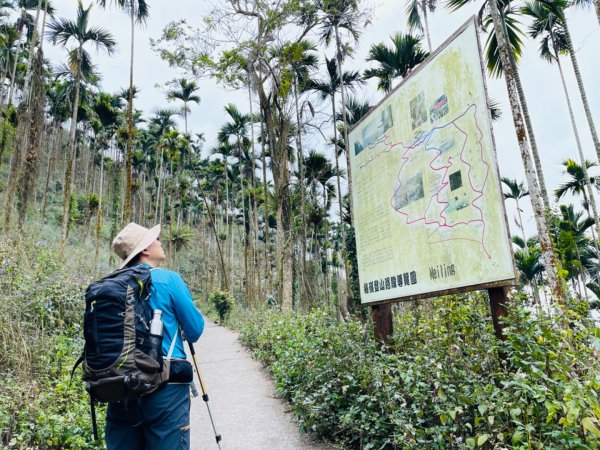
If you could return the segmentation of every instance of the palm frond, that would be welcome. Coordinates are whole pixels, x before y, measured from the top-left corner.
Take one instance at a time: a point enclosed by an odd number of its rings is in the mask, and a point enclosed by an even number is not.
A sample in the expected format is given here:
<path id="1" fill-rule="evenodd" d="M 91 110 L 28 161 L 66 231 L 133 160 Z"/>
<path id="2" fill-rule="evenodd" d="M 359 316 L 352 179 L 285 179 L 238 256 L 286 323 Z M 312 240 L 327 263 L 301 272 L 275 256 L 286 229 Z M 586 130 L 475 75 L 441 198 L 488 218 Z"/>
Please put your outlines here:
<path id="1" fill-rule="evenodd" d="M 405 12 L 407 19 L 407 24 L 410 31 L 417 31 L 422 33 L 424 31 L 423 24 L 421 18 L 421 12 L 419 0 L 409 0 L 406 7 Z"/>
<path id="2" fill-rule="evenodd" d="M 506 7 L 501 10 L 501 18 L 505 27 L 506 34 L 510 49 L 514 56 L 515 62 L 518 63 L 522 55 L 524 46 L 523 39 L 525 35 L 519 26 L 520 22 L 515 18 L 516 14 L 514 8 Z M 503 75 L 503 70 L 500 55 L 500 51 L 498 42 L 498 38 L 491 16 L 488 14 L 483 20 L 483 26 L 484 30 L 489 31 L 488 37 L 486 43 L 486 50 L 487 68 L 490 75 L 498 78 Z"/>

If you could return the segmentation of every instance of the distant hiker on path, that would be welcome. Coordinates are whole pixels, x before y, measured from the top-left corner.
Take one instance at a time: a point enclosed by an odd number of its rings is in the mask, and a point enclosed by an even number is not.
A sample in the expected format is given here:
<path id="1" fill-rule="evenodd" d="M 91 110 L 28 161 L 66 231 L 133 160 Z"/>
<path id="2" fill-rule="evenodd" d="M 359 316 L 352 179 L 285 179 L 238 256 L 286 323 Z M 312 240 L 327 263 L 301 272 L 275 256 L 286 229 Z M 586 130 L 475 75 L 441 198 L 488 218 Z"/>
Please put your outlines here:
<path id="1" fill-rule="evenodd" d="M 112 248 L 121 260 L 121 267 L 130 267 L 143 265 L 151 269 L 152 286 L 150 290 L 150 303 L 156 319 L 158 310 L 162 312 L 163 335 L 162 352 L 165 357 L 172 356 L 170 367 L 169 381 L 150 394 L 129 402 L 109 403 L 106 416 L 106 442 L 108 450 L 174 450 L 190 448 L 190 383 L 193 377 L 192 365 L 186 360 L 181 329 L 187 340 L 194 343 L 198 340 L 204 329 L 204 319 L 194 304 L 189 289 L 179 274 L 173 271 L 156 268 L 166 257 L 159 238 L 161 226 L 157 225 L 150 229 L 131 222 L 113 239 Z"/>

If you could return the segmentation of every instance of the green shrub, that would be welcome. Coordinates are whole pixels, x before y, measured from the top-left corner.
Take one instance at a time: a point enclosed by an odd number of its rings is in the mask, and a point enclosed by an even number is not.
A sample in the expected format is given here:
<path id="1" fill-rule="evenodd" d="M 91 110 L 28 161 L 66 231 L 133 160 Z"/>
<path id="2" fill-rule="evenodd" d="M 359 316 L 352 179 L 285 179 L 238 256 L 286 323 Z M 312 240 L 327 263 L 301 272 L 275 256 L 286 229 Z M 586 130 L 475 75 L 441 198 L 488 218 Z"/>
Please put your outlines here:
<path id="1" fill-rule="evenodd" d="M 209 296 L 209 302 L 213 304 L 219 317 L 220 324 L 223 324 L 226 317 L 232 309 L 234 300 L 230 293 L 226 291 L 212 291 Z"/>
<path id="2" fill-rule="evenodd" d="M 102 443 L 93 443 L 88 398 L 78 373 L 68 388 L 70 371 L 83 347 L 81 324 L 84 304 L 83 289 L 94 277 L 88 252 L 85 248 L 69 249 L 66 260 L 60 261 L 58 248 L 37 236 L 39 240 L 12 236 L 0 239 L 0 370 L 3 375 L 0 379 L 0 448 L 82 449 L 87 448 L 102 448 Z M 100 407 L 98 422 L 103 427 L 103 411 Z"/>
<path id="3" fill-rule="evenodd" d="M 494 339 L 486 297 L 472 294 L 442 298 L 431 302 L 427 314 L 404 314 L 397 317 L 390 352 L 382 352 L 372 338 L 370 328 L 356 321 L 339 323 L 321 310 L 305 315 L 263 311 L 248 315 L 241 330 L 243 342 L 253 348 L 256 356 L 268 364 L 280 393 L 288 399 L 304 427 L 353 449 L 527 448 L 600 448 L 600 402 L 600 370 L 597 353 L 591 346 L 592 335 L 597 332 L 585 319 L 585 311 L 567 310 L 567 316 L 535 316 L 516 299 L 506 322 L 507 342 L 500 343 Z M 506 355 L 507 364 L 500 364 L 499 353 Z"/>
<path id="4" fill-rule="evenodd" d="M 103 448 L 103 442 L 94 442 L 92 436 L 91 417 L 89 407 L 89 398 L 80 379 L 80 373 L 76 374 L 70 386 L 70 371 L 83 345 L 79 339 L 60 335 L 53 338 L 46 354 L 41 356 L 46 364 L 47 370 L 32 378 L 26 378 L 10 372 L 3 376 L 0 382 L 0 442 L 9 448 L 82 449 Z M 103 431 L 105 407 L 97 407 L 99 431 Z"/>

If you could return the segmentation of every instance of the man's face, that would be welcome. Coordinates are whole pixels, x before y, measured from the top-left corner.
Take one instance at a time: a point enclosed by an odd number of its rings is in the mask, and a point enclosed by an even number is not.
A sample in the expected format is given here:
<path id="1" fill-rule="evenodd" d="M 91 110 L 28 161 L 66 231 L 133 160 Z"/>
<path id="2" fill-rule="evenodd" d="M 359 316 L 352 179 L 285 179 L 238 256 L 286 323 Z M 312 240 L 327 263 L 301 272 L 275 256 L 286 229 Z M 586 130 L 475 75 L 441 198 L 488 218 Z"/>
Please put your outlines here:
<path id="1" fill-rule="evenodd" d="M 146 248 L 146 257 L 150 260 L 157 263 L 165 259 L 166 256 L 162 247 L 161 241 L 157 238 L 150 246 Z"/>

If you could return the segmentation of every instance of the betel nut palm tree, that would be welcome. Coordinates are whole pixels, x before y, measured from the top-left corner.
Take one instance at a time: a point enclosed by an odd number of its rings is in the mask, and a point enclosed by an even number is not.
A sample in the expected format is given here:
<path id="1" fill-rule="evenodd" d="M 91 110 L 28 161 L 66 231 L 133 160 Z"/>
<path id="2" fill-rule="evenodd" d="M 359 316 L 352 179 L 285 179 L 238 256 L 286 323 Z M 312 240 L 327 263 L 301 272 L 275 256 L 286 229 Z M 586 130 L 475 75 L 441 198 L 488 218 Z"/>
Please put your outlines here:
<path id="1" fill-rule="evenodd" d="M 319 0 L 317 7 L 321 15 L 320 21 L 321 27 L 320 39 L 328 45 L 334 37 L 335 41 L 336 49 L 336 58 L 339 72 L 343 74 L 343 59 L 347 51 L 343 49 L 341 31 L 343 30 L 349 34 L 353 41 L 357 42 L 360 36 L 361 22 L 365 20 L 364 13 L 360 7 L 360 0 Z M 340 91 L 342 103 L 343 137 L 345 149 L 349 149 L 348 129 L 345 104 L 346 104 L 346 91 L 343 77 L 341 77 Z M 345 151 L 347 170 L 348 191 L 352 190 L 352 179 L 350 163 L 349 152 Z M 349 196 L 349 202 L 350 210 L 353 211 L 351 196 Z"/>
<path id="2" fill-rule="evenodd" d="M 595 187 L 598 191 L 600 181 L 597 177 L 589 176 L 589 169 L 598 166 L 596 162 L 585 160 L 584 162 L 585 166 L 579 164 L 575 161 L 571 159 L 567 159 L 562 164 L 564 167 L 564 173 L 571 177 L 554 191 L 557 202 L 568 194 L 575 196 L 583 195 L 583 205 L 589 217 L 592 217 L 589 210 L 591 205 L 591 200 L 586 193 L 585 187 L 589 185 Z"/>
<path id="3" fill-rule="evenodd" d="M 424 61 L 430 54 L 421 48 L 421 39 L 417 36 L 409 34 L 395 33 L 391 38 L 393 45 L 391 48 L 387 46 L 383 43 L 373 44 L 370 49 L 367 61 L 373 61 L 378 63 L 378 67 L 374 68 L 366 69 L 364 73 L 364 78 L 378 78 L 378 89 L 387 93 L 392 90 L 392 81 L 397 77 L 403 78 L 410 74 L 414 68 Z"/>
<path id="4" fill-rule="evenodd" d="M 167 99 L 170 101 L 178 100 L 183 102 L 182 111 L 184 118 L 184 129 L 186 136 L 188 133 L 188 113 L 190 112 L 189 103 L 194 103 L 199 104 L 201 100 L 200 96 L 195 93 L 200 89 L 194 81 L 189 81 L 183 78 L 176 80 L 174 87 L 167 92 Z"/>
<path id="5" fill-rule="evenodd" d="M 16 84 L 17 72 L 17 68 L 22 47 L 29 42 L 32 48 L 35 33 L 33 32 L 34 24 L 37 26 L 37 20 L 39 16 L 39 12 L 42 7 L 49 12 L 53 12 L 52 7 L 48 5 L 48 1 L 32 0 L 19 0 L 15 2 L 14 7 L 20 10 L 20 13 L 16 23 L 17 39 L 16 38 L 17 47 L 15 53 L 15 58 L 12 62 L 12 67 L 10 70 L 10 84 L 7 93 L 7 104 L 12 104 Z M 21 38 L 23 31 L 27 27 L 29 31 L 24 42 Z M 37 10 L 36 18 L 31 17 L 27 11 Z M 32 51 L 30 52 L 29 65 L 31 64 Z"/>
<path id="6" fill-rule="evenodd" d="M 487 67 L 490 74 L 497 77 L 501 77 L 507 64 L 511 66 L 510 83 L 516 94 L 522 113 L 522 120 L 527 133 L 525 138 L 533 156 L 534 168 L 545 209 L 550 206 L 550 200 L 548 195 L 543 171 L 531 120 L 529 115 L 527 102 L 522 87 L 518 70 L 517 63 L 523 52 L 523 39 L 524 33 L 519 29 L 520 24 L 516 17 L 517 9 L 507 0 L 494 0 L 492 6 L 492 0 L 485 0 L 478 14 L 480 24 L 485 31 L 489 31 L 486 46 Z M 448 0 L 447 5 L 452 11 L 456 11 L 468 4 L 472 0 Z M 501 37 L 510 51 L 505 53 L 506 61 L 501 56 L 499 41 Z M 497 14 L 497 22 L 494 21 L 493 9 Z"/>
<path id="7" fill-rule="evenodd" d="M 533 19 L 529 27 L 529 35 L 535 39 L 540 38 L 539 54 L 541 58 L 551 63 L 556 62 L 559 72 L 567 104 L 578 152 L 584 183 L 586 183 L 589 197 L 588 207 L 591 205 L 596 226 L 596 232 L 600 237 L 600 224 L 594 194 L 588 173 L 582 146 L 569 95 L 560 60 L 560 53 L 571 52 L 570 43 L 565 32 L 565 28 L 560 14 L 556 14 L 554 10 L 541 1 L 526 1 L 520 12 Z"/>
<path id="8" fill-rule="evenodd" d="M 561 27 L 562 34 L 566 50 L 571 60 L 577 83 L 578 88 L 594 144 L 597 157 L 600 161 L 600 141 L 593 119 L 579 66 L 576 56 L 576 52 L 573 46 L 565 11 L 570 6 L 570 2 L 566 0 L 544 0 L 541 7 L 548 10 L 546 14 L 550 16 L 551 20 Z"/>
<path id="9" fill-rule="evenodd" d="M 592 185 L 598 190 L 598 177 L 590 177 L 587 170 L 598 165 L 597 163 L 587 160 L 581 165 L 568 158 L 563 164 L 566 174 L 570 175 L 570 179 L 566 182 L 560 185 L 555 191 L 555 196 L 557 201 L 569 193 L 574 196 L 583 195 L 583 204 L 588 216 L 589 227 L 592 232 L 592 242 L 597 254 L 600 254 L 598 239 L 592 227 L 595 223 L 597 230 L 598 224 L 595 217 L 590 216 L 590 205 L 595 211 L 595 207 L 593 204 L 593 200 L 586 195 L 586 187 L 590 188 L 588 192 L 593 192 Z M 561 210 L 564 208 L 561 205 Z"/>
<path id="10" fill-rule="evenodd" d="M 587 274 L 587 265 L 585 259 L 590 256 L 590 241 L 585 232 L 593 226 L 593 219 L 589 216 L 584 219 L 582 211 L 575 211 L 573 204 L 568 205 L 560 205 L 560 213 L 555 220 L 553 230 L 555 234 L 556 247 L 561 259 L 562 267 L 567 273 L 566 278 L 572 281 L 574 290 L 578 291 L 580 298 L 583 298 L 583 286 L 585 286 L 585 278 Z M 596 247 L 596 255 L 598 251 Z"/>
<path id="11" fill-rule="evenodd" d="M 518 221 L 515 219 L 516 224 L 521 231 L 524 243 L 526 241 L 523 220 L 521 214 L 522 210 L 519 203 L 519 200 L 530 194 L 526 189 L 523 182 L 517 182 L 517 180 L 505 177 L 501 177 L 501 182 L 508 188 L 508 192 L 503 192 L 504 199 L 513 199 L 516 203 L 517 213 L 518 217 Z"/>
<path id="12" fill-rule="evenodd" d="M 119 8 L 123 9 L 130 17 L 130 37 L 130 60 L 129 81 L 127 109 L 127 119 L 126 154 L 125 158 L 126 162 L 126 178 L 125 213 L 124 222 L 128 223 L 131 216 L 132 180 L 132 160 L 134 129 L 133 117 L 134 77 L 133 72 L 134 58 L 135 24 L 141 25 L 145 24 L 149 15 L 149 3 L 145 0 L 114 0 L 115 5 Z M 107 7 L 108 0 L 97 0 L 102 7 Z M 113 0 L 109 2 L 113 4 Z"/>
<path id="13" fill-rule="evenodd" d="M 416 31 L 420 33 L 425 33 L 429 52 L 432 52 L 432 47 L 431 38 L 428 20 L 428 14 L 429 12 L 433 13 L 437 5 L 437 0 L 409 0 L 407 4 L 405 12 L 407 17 L 407 24 L 409 28 L 409 31 Z"/>
<path id="14" fill-rule="evenodd" d="M 304 107 L 312 108 L 312 104 L 308 101 L 300 102 L 300 97 L 312 76 L 312 72 L 318 68 L 319 59 L 316 54 L 317 48 L 312 42 L 303 39 L 297 42 L 287 42 L 277 52 L 288 55 L 288 64 L 293 75 L 293 89 L 296 120 L 295 133 L 297 158 L 300 188 L 301 246 L 300 295 L 300 303 L 308 307 L 309 300 L 310 284 L 308 278 L 306 255 L 307 241 L 306 196 L 304 181 L 304 162 L 303 135 L 304 123 L 303 119 Z"/>
<path id="15" fill-rule="evenodd" d="M 535 245 L 531 246 L 526 242 L 523 247 L 515 251 L 514 256 L 516 266 L 519 272 L 519 282 L 524 286 L 531 286 L 535 304 L 540 305 L 539 286 L 541 275 L 545 268 L 541 260 L 541 255 L 539 246 Z"/>
<path id="16" fill-rule="evenodd" d="M 249 130 L 253 123 L 254 119 L 250 114 L 241 113 L 235 105 L 230 103 L 224 108 L 230 120 L 221 126 L 217 135 L 219 146 L 212 153 L 220 153 L 225 161 L 225 174 L 229 175 L 228 164 L 228 155 L 234 156 L 237 160 L 237 171 L 235 164 L 231 166 L 231 173 L 239 175 L 232 177 L 232 189 L 231 200 L 235 201 L 234 189 L 237 181 L 239 182 L 242 219 L 243 223 L 243 241 L 244 275 L 247 281 L 253 279 L 249 269 L 249 260 L 251 244 L 249 231 L 250 213 L 251 206 L 244 191 L 245 179 L 249 180 L 251 186 L 254 186 L 254 158 L 250 153 L 251 143 L 249 137 Z M 246 303 L 253 295 L 250 281 L 245 284 L 245 292 L 244 296 Z M 231 247 L 230 258 L 233 254 L 233 236 L 231 236 Z M 233 265 L 234 264 L 230 264 L 230 271 Z"/>
<path id="17" fill-rule="evenodd" d="M 524 118 L 525 110 L 517 85 L 519 75 L 514 62 L 514 54 L 507 38 L 506 28 L 500 8 L 507 5 L 497 0 L 487 0 L 485 5 L 489 8 L 491 22 L 497 42 L 498 52 L 507 88 L 510 107 L 520 152 L 523 163 L 528 188 L 532 205 L 543 259 L 552 296 L 561 304 L 563 295 L 563 290 L 557 271 L 557 257 L 552 246 L 546 214 L 546 208 L 538 180 L 540 173 L 536 173 L 536 166 L 531 154 L 530 139 L 533 133 L 528 134 Z M 451 8 L 458 9 L 467 4 L 470 0 L 450 0 L 449 4 Z"/>
<path id="18" fill-rule="evenodd" d="M 73 163 L 76 149 L 76 133 L 81 81 L 85 70 L 90 70 L 92 66 L 91 57 L 85 47 L 93 44 L 97 50 L 104 50 L 110 54 L 114 53 L 116 49 L 116 42 L 109 31 L 101 28 L 90 26 L 89 21 L 91 4 L 87 9 L 83 7 L 81 0 L 79 0 L 76 20 L 63 19 L 52 19 L 48 25 L 48 38 L 52 44 L 68 48 L 68 65 L 75 78 L 75 90 L 73 98 L 73 105 L 69 137 L 69 147 L 67 151 L 67 158 L 65 172 L 65 182 L 63 188 L 63 213 L 61 229 L 61 254 L 64 250 L 69 222 L 69 207 L 71 191 Z"/>
<path id="19" fill-rule="evenodd" d="M 535 171 L 545 208 L 550 208 L 550 199 L 546 186 L 545 177 L 529 112 L 527 100 L 522 86 L 517 65 L 523 53 L 524 45 L 523 38 L 526 34 L 519 28 L 520 23 L 517 16 L 518 10 L 507 0 L 496 0 L 502 26 L 500 32 L 504 34 L 504 38 L 509 46 L 508 59 L 514 75 L 514 86 L 519 100 L 535 166 Z M 491 14 L 484 14 L 490 7 L 488 1 L 480 11 L 483 30 L 489 30 L 486 46 L 487 69 L 492 76 L 500 78 L 504 73 L 504 65 L 500 54 L 499 43 L 499 37 Z"/>
<path id="20" fill-rule="evenodd" d="M 355 85 L 362 82 L 359 72 L 351 71 L 342 72 L 338 63 L 335 59 L 325 59 L 328 78 L 324 80 L 307 80 L 304 89 L 319 92 L 322 100 L 331 99 L 333 128 L 334 134 L 333 140 L 334 144 L 335 166 L 339 203 L 340 222 L 343 220 L 341 187 L 340 178 L 341 172 L 339 168 L 339 156 L 341 151 L 346 148 L 345 144 L 348 140 L 344 140 L 344 146 L 337 145 L 338 140 L 337 136 L 338 128 L 336 123 L 337 119 L 336 108 L 336 92 L 341 91 L 344 86 L 354 89 Z M 348 304 L 351 299 L 350 297 L 340 302 L 340 309 L 343 316 L 347 318 L 348 312 Z M 347 133 L 347 122 L 345 101 L 342 101 L 342 118 L 344 122 L 344 133 Z M 347 262 L 344 257 L 346 273 L 349 274 Z M 343 238 L 345 241 L 345 232 L 343 227 L 341 229 Z M 347 274 L 346 281 L 349 288 L 349 276 Z M 348 287 L 347 292 L 349 297 L 351 295 L 351 291 Z M 350 169 L 348 159 L 347 164 L 348 174 Z M 351 182 L 348 175 L 348 183 Z"/>
<path id="21" fill-rule="evenodd" d="M 333 129 L 334 134 L 333 141 L 336 146 L 334 150 L 336 162 L 336 170 L 339 169 L 339 164 L 340 146 L 337 145 L 338 140 L 337 136 L 338 128 L 336 125 L 337 116 L 336 107 L 336 95 L 341 89 L 342 84 L 349 88 L 353 89 L 356 84 L 361 82 L 360 73 L 353 71 L 351 72 L 347 71 L 341 74 L 336 60 L 332 58 L 331 59 L 325 58 L 325 62 L 327 73 L 327 78 L 323 80 L 315 79 L 307 80 L 304 87 L 306 91 L 315 91 L 320 94 L 322 100 L 330 99 L 332 111 L 332 119 L 334 124 Z M 340 206 L 340 218 L 341 216 L 341 204 Z M 338 179 L 338 190 L 340 184 Z M 338 193 L 341 199 L 341 192 Z"/>

